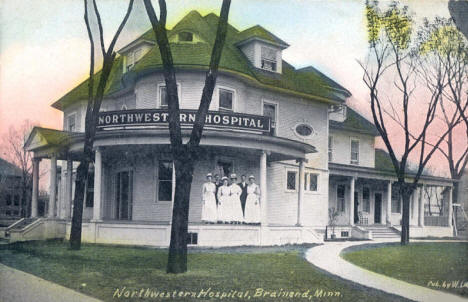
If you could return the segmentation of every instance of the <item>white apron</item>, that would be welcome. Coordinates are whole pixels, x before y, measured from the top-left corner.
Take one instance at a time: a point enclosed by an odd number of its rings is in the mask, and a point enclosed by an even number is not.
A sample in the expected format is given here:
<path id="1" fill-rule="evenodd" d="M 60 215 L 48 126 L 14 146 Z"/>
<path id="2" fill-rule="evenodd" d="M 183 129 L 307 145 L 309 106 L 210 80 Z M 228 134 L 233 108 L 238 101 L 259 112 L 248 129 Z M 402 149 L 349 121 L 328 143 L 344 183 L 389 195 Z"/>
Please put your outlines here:
<path id="1" fill-rule="evenodd" d="M 234 183 L 230 187 L 230 199 L 231 215 L 232 221 L 237 222 L 243 222 L 244 218 L 241 204 L 240 197 L 242 190 L 238 185 Z"/>
<path id="2" fill-rule="evenodd" d="M 245 210 L 245 222 L 248 223 L 260 223 L 261 217 L 261 211 L 259 199 L 259 187 L 255 184 L 249 184 L 247 187 L 247 196 Z"/>
<path id="3" fill-rule="evenodd" d="M 216 188 L 215 184 L 211 182 L 208 182 L 203 185 L 202 191 L 203 193 L 202 215 L 201 219 L 202 221 L 211 222 L 216 222 L 217 220 L 217 209 L 216 200 L 215 196 Z"/>
<path id="4" fill-rule="evenodd" d="M 230 188 L 227 186 L 222 185 L 224 186 L 219 187 L 218 190 L 218 198 L 217 217 L 218 221 L 227 222 L 231 222 L 232 220 L 230 210 L 231 206 L 230 205 Z"/>

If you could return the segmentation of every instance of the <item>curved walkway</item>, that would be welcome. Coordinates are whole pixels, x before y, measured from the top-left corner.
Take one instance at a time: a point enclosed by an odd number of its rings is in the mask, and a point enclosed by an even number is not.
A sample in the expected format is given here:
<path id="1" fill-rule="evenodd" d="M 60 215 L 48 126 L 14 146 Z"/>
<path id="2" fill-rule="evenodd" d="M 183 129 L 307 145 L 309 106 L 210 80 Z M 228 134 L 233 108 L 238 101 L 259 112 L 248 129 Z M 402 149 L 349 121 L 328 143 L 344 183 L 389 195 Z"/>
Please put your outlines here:
<path id="1" fill-rule="evenodd" d="M 380 290 L 389 293 L 401 296 L 408 299 L 418 301 L 432 301 L 436 302 L 445 301 L 460 301 L 467 302 L 468 300 L 459 296 L 436 290 L 412 284 L 392 278 L 364 269 L 344 260 L 340 255 L 343 249 L 353 246 L 378 243 L 391 242 L 399 242 L 399 238 L 395 240 L 390 240 L 374 242 L 370 241 L 348 242 L 331 242 L 309 249 L 306 253 L 306 260 L 321 269 L 339 277 L 362 285 Z"/>
<path id="2" fill-rule="evenodd" d="M 83 294 L 62 286 L 21 271 L 15 269 L 4 265 L 0 263 L 0 301 L 5 302 L 19 302 L 23 301 L 46 302 L 100 302 L 100 300 L 87 296 Z"/>

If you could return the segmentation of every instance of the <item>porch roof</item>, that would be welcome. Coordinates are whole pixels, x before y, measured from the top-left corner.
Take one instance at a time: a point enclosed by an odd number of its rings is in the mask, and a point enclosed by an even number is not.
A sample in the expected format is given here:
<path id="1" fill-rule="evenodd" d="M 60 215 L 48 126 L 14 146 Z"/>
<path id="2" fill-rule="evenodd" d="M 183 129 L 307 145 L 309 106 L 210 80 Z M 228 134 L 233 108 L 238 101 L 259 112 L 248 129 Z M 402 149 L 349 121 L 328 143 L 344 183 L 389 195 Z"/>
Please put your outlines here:
<path id="1" fill-rule="evenodd" d="M 376 168 L 359 166 L 342 164 L 334 163 L 329 163 L 329 171 L 330 175 L 336 175 L 380 180 L 397 181 L 397 178 L 395 172 L 389 169 L 379 169 L 376 164 Z M 429 175 L 422 175 L 420 178 L 420 183 L 431 185 L 436 185 L 453 186 L 453 183 L 457 182 L 457 180 L 441 177 Z M 409 172 L 407 175 L 407 181 L 411 181 L 415 175 L 415 173 Z"/>
<path id="2" fill-rule="evenodd" d="M 204 130 L 202 139 L 200 145 L 203 147 L 219 147 L 239 149 L 258 150 L 269 152 L 271 161 L 275 161 L 293 159 L 305 159 L 306 154 L 317 152 L 316 148 L 309 144 L 302 142 L 274 136 L 257 134 L 245 132 L 210 130 Z M 32 131 L 25 144 L 26 150 L 35 152 L 35 157 L 49 158 L 54 152 L 58 159 L 65 159 L 69 157 L 77 159 L 81 157 L 83 147 L 84 133 L 70 132 L 44 128 L 35 127 Z M 94 147 L 103 147 L 137 145 L 153 145 L 170 146 L 169 134 L 169 130 L 167 129 L 130 129 L 98 131 L 95 138 Z M 190 135 L 190 130 L 182 130 L 183 142 L 186 143 Z"/>

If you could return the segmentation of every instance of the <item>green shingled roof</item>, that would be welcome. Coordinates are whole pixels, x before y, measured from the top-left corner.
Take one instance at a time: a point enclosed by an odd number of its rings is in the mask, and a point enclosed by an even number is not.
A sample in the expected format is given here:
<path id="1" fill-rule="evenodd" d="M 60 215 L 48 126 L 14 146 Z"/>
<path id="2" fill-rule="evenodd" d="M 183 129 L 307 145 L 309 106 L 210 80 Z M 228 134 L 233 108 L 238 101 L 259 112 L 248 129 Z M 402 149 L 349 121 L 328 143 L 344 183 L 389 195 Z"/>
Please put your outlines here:
<path id="1" fill-rule="evenodd" d="M 374 136 L 378 136 L 380 135 L 376 128 L 374 124 L 373 124 L 354 110 L 347 106 L 347 114 L 346 119 L 342 122 L 335 121 L 330 119 L 330 128 L 335 129 L 342 130 L 346 130 L 354 132 L 357 132 L 365 134 L 369 134 Z"/>
<path id="2" fill-rule="evenodd" d="M 288 93 L 293 93 L 305 98 L 313 98 L 325 101 L 330 100 L 341 103 L 345 100 L 336 96 L 330 87 L 341 90 L 349 97 L 350 93 L 327 77 L 315 70 L 298 70 L 283 60 L 282 67 L 282 74 L 256 69 L 236 45 L 240 41 L 253 37 L 257 37 L 278 44 L 282 43 L 287 44 L 260 26 L 255 26 L 241 32 L 229 25 L 225 43 L 219 68 L 223 71 L 231 73 L 260 86 Z M 169 38 L 181 31 L 188 30 L 200 36 L 204 43 L 170 43 L 175 66 L 179 69 L 199 69 L 204 70 L 208 68 L 217 28 L 219 17 L 212 13 L 203 17 L 196 11 L 191 11 L 168 32 Z M 105 92 L 106 96 L 131 87 L 129 79 L 133 80 L 148 74 L 162 69 L 162 61 L 157 45 L 136 64 L 132 71 L 123 75 L 123 61 L 121 57 L 117 58 L 111 73 Z M 57 101 L 52 106 L 61 110 L 74 102 L 87 100 L 88 96 L 87 79 Z M 138 38 L 155 41 L 153 30 L 149 30 Z M 98 72 L 95 78 L 97 83 L 100 73 Z M 331 86 L 330 81 L 336 84 Z"/>
<path id="3" fill-rule="evenodd" d="M 0 159 L 0 175 L 7 176 L 22 176 L 22 171 L 20 168 L 13 164 L 1 158 Z"/>
<path id="4" fill-rule="evenodd" d="M 390 172 L 395 172 L 394 167 L 390 157 L 388 153 L 385 151 L 381 149 L 375 149 L 375 169 L 378 170 Z"/>
<path id="5" fill-rule="evenodd" d="M 289 46 L 287 43 L 276 36 L 261 26 L 260 25 L 256 25 L 243 31 L 238 35 L 238 41 L 240 42 L 253 38 L 259 38 L 278 45 L 285 47 Z"/>

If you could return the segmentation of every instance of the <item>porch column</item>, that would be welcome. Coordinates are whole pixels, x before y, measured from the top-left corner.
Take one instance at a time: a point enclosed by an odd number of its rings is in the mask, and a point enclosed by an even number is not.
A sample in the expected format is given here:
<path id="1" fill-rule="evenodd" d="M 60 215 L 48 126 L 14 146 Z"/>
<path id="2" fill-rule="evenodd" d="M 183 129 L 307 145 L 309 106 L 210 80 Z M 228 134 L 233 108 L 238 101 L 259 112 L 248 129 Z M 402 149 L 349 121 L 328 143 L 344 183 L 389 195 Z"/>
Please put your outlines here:
<path id="1" fill-rule="evenodd" d="M 101 220 L 101 193 L 102 171 L 102 151 L 100 147 L 97 147 L 95 151 L 94 174 L 94 193 L 93 216 L 93 220 L 97 221 Z"/>
<path id="2" fill-rule="evenodd" d="M 33 170 L 32 189 L 31 212 L 31 217 L 34 217 L 33 218 L 38 216 L 38 202 L 39 182 L 39 168 L 40 160 L 42 159 L 37 158 L 33 158 L 32 162 L 33 166 Z"/>
<path id="3" fill-rule="evenodd" d="M 267 155 L 265 151 L 262 151 L 260 158 L 260 192 L 261 190 L 260 201 L 262 214 L 261 219 L 261 225 L 263 226 L 267 226 Z"/>
<path id="4" fill-rule="evenodd" d="M 424 227 L 424 209 L 423 194 L 425 189 L 425 185 L 424 184 L 418 188 L 419 192 L 419 205 L 418 210 L 419 208 L 419 215 L 418 224 L 420 227 Z"/>
<path id="5" fill-rule="evenodd" d="M 355 182 L 355 177 L 351 177 L 350 184 L 350 189 L 349 196 L 350 204 L 349 211 L 350 209 L 349 215 L 350 225 L 353 226 L 354 224 L 354 200 Z"/>
<path id="6" fill-rule="evenodd" d="M 70 158 L 69 160 L 68 158 L 67 163 L 66 185 L 65 195 L 66 193 L 65 204 L 65 217 L 63 218 L 70 218 L 71 216 L 71 206 L 73 198 L 72 197 L 73 173 L 73 162 Z"/>
<path id="7" fill-rule="evenodd" d="M 55 154 L 51 157 L 50 162 L 50 177 L 49 198 L 49 208 L 48 217 L 54 217 L 55 215 L 55 210 L 56 194 L 57 190 L 56 186 L 57 182 L 57 159 Z"/>
<path id="8" fill-rule="evenodd" d="M 453 212 L 452 201 L 453 189 L 452 187 L 448 187 L 448 226 L 451 227 L 453 226 L 452 221 Z"/>
<path id="9" fill-rule="evenodd" d="M 299 181 L 298 186 L 299 186 L 298 191 L 298 195 L 297 216 L 297 221 L 296 226 L 301 226 L 301 216 L 303 203 L 304 195 L 304 189 L 305 177 L 304 173 L 305 161 L 304 159 L 298 159 L 299 165 Z"/>
<path id="10" fill-rule="evenodd" d="M 61 168 L 60 187 L 59 202 L 59 206 L 58 215 L 60 219 L 64 219 L 65 217 L 65 212 L 66 204 L 65 206 L 66 200 L 66 160 L 62 160 L 61 163 Z"/>
<path id="11" fill-rule="evenodd" d="M 387 199 L 386 218 L 386 224 L 390 226 L 391 226 L 391 211 L 392 193 L 392 181 L 389 181 L 387 185 Z"/>

